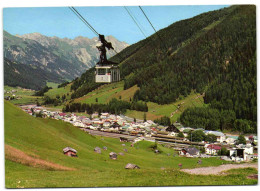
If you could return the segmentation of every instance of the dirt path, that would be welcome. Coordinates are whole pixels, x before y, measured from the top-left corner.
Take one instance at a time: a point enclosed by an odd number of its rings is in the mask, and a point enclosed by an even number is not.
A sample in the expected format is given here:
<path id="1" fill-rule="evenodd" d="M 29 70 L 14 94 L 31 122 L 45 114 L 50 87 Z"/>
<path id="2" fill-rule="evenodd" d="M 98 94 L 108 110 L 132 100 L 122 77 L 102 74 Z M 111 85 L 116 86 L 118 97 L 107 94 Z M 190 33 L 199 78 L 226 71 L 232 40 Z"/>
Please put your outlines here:
<path id="1" fill-rule="evenodd" d="M 246 163 L 242 164 L 230 164 L 222 165 L 215 167 L 206 167 L 191 169 L 183 169 L 180 171 L 186 172 L 190 174 L 203 175 L 214 175 L 221 174 L 222 171 L 226 171 L 231 169 L 246 168 L 250 167 L 258 169 L 258 163 Z"/>

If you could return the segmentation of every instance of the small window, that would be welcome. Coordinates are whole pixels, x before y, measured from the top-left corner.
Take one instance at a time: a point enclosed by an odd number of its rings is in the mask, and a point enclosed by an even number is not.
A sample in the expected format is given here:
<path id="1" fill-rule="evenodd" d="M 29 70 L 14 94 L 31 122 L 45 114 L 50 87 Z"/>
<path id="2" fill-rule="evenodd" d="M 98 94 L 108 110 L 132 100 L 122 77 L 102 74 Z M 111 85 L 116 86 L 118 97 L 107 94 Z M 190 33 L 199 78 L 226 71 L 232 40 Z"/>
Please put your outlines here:
<path id="1" fill-rule="evenodd" d="M 105 75 L 106 73 L 106 69 L 98 69 L 97 73 L 99 74 L 97 75 Z"/>

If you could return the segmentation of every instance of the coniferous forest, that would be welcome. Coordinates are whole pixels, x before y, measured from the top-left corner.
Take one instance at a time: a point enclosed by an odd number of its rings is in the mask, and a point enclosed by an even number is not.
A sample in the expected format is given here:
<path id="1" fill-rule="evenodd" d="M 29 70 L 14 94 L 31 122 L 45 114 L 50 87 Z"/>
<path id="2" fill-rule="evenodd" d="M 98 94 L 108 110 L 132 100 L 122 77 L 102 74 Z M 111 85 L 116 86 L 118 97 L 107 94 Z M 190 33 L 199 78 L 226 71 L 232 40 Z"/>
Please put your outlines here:
<path id="1" fill-rule="evenodd" d="M 118 100 L 114 98 L 111 100 L 110 100 L 108 104 L 97 104 L 99 103 L 94 104 L 90 104 L 82 103 L 84 104 L 78 103 L 66 104 L 66 105 L 63 109 L 64 112 L 85 112 L 89 114 L 91 114 L 95 112 L 101 113 L 102 112 L 108 112 L 114 114 L 124 114 L 128 108 L 129 109 L 139 111 L 147 112 L 148 110 L 147 104 L 140 101 L 138 102 L 133 101 L 130 103 L 126 101 Z"/>
<path id="2" fill-rule="evenodd" d="M 5 85 L 14 86 L 19 86 L 24 88 L 38 90 L 42 89 L 42 87 L 46 86 L 46 81 L 52 81 L 50 82 L 60 83 L 64 81 L 59 76 L 43 70 L 40 68 L 35 68 L 29 65 L 18 63 L 12 62 L 6 58 L 4 58 L 4 83 Z"/>

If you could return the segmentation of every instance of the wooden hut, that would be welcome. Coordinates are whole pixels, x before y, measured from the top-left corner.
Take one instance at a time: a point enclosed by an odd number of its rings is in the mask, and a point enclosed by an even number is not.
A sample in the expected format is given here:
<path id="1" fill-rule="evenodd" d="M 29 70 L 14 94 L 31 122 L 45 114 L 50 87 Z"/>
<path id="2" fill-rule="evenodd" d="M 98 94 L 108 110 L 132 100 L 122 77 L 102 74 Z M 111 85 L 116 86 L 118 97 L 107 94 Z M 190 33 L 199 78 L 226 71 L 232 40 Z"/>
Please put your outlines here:
<path id="1" fill-rule="evenodd" d="M 95 147 L 94 151 L 97 153 L 101 154 L 101 148 L 97 147 Z"/>
<path id="2" fill-rule="evenodd" d="M 68 156 L 75 157 L 77 157 L 77 151 L 74 149 L 70 147 L 67 147 L 63 149 L 63 153 Z"/>
<path id="3" fill-rule="evenodd" d="M 110 160 L 111 159 L 116 160 L 117 158 L 117 154 L 114 152 L 113 152 L 109 153 Z"/>
<path id="4" fill-rule="evenodd" d="M 125 167 L 125 169 L 140 169 L 140 167 L 134 164 L 128 163 Z"/>

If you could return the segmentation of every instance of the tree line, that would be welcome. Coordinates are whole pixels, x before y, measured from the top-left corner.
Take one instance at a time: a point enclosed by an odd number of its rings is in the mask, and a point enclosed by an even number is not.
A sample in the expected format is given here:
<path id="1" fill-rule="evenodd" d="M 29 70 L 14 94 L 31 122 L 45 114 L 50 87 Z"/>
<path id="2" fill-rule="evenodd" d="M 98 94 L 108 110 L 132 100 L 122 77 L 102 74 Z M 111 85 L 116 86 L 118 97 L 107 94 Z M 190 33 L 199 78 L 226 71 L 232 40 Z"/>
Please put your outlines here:
<path id="1" fill-rule="evenodd" d="M 129 109 L 140 111 L 144 111 L 144 112 L 148 111 L 148 108 L 146 103 L 140 102 L 128 102 L 114 98 L 113 98 L 106 104 L 97 104 L 99 103 L 92 104 L 80 103 L 76 103 L 66 104 L 62 111 L 65 112 L 85 112 L 89 114 L 91 114 L 95 112 L 101 113 L 103 112 L 107 112 L 113 114 L 123 114 Z"/>
<path id="2" fill-rule="evenodd" d="M 70 83 L 67 81 L 58 85 L 58 88 L 64 87 Z"/>
<path id="3" fill-rule="evenodd" d="M 249 120 L 241 119 L 237 119 L 236 116 L 235 112 L 232 110 L 220 110 L 209 107 L 205 108 L 193 107 L 195 108 L 189 108 L 184 111 L 181 115 L 180 117 L 180 121 L 186 126 L 192 127 L 195 128 L 202 128 L 208 130 L 219 130 L 223 131 L 226 130 L 233 131 L 237 131 L 245 133 L 256 133 L 257 131 L 257 123 Z"/>
<path id="4" fill-rule="evenodd" d="M 160 125 L 166 126 L 170 126 L 171 125 L 171 121 L 169 117 L 165 116 L 162 117 L 158 119 L 155 119 L 154 122 Z"/>
<path id="5" fill-rule="evenodd" d="M 52 87 L 44 86 L 43 88 L 38 91 L 35 92 L 34 96 L 44 96 L 44 93 L 48 92 L 48 90 L 52 89 Z"/>

